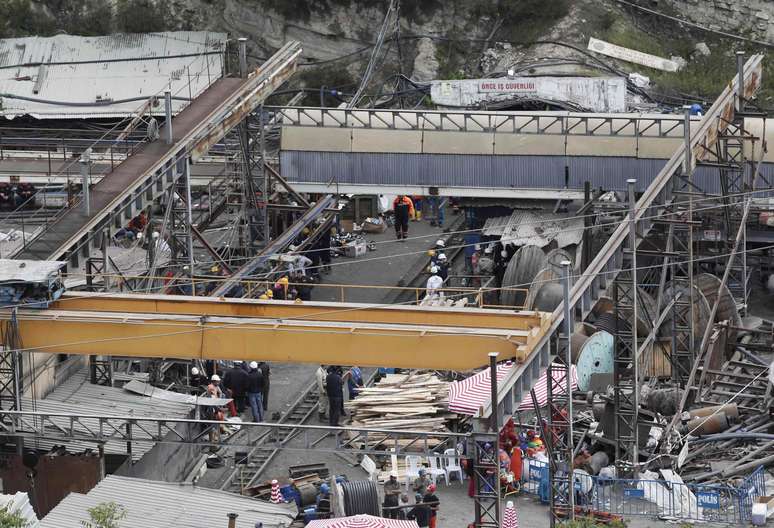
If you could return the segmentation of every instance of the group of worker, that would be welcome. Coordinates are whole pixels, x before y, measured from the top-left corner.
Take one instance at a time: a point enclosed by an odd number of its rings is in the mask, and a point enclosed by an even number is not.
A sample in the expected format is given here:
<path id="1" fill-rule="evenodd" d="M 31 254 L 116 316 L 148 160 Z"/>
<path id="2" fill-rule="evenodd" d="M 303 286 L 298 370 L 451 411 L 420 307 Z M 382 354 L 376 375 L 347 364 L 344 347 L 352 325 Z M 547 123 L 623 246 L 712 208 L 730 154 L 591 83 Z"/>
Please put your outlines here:
<path id="1" fill-rule="evenodd" d="M 266 289 L 258 298 L 260 300 L 278 300 L 307 301 L 311 300 L 311 293 L 313 286 L 316 282 L 312 277 L 296 272 L 289 276 L 284 275 L 274 283 L 271 287 Z"/>
<path id="2" fill-rule="evenodd" d="M 430 262 L 428 266 L 428 270 L 430 274 L 426 284 L 426 300 L 433 300 L 444 297 L 442 289 L 444 283 L 448 278 L 450 265 L 446 253 L 446 242 L 442 238 L 436 241 L 434 248 L 429 251 L 430 257 Z"/>
<path id="3" fill-rule="evenodd" d="M 214 398 L 228 398 L 232 400 L 226 405 L 230 416 L 235 417 L 245 412 L 249 406 L 254 422 L 263 422 L 268 405 L 270 386 L 270 365 L 263 361 L 259 362 L 253 361 L 248 364 L 242 361 L 234 361 L 232 367 L 225 370 L 222 377 L 215 371 L 208 378 L 196 366 L 191 369 L 190 383 L 195 389 L 206 385 L 207 395 Z M 224 419 L 225 413 L 219 418 L 217 410 L 210 412 L 210 419 Z M 213 370 L 218 370 L 214 365 Z"/>
<path id="4" fill-rule="evenodd" d="M 423 215 L 423 207 L 425 203 L 425 197 L 417 196 L 398 195 L 393 202 L 393 211 L 396 235 L 397 239 L 403 241 L 407 238 L 409 222 L 410 220 L 417 221 L 421 220 Z M 444 212 L 445 202 L 445 198 L 438 196 L 428 196 L 427 201 L 431 209 L 431 220 L 430 222 L 432 226 L 443 227 L 445 216 Z"/>
<path id="5" fill-rule="evenodd" d="M 384 485 L 383 515 L 386 519 L 415 520 L 420 528 L 436 528 L 436 524 L 440 501 L 436 493 L 436 485 L 429 477 L 425 469 L 420 467 L 418 474 L 411 487 L 414 493 L 415 502 L 413 506 L 409 505 L 409 499 L 408 494 L 402 492 L 402 487 L 398 480 L 398 475 L 397 471 L 392 471 L 388 480 Z"/>
<path id="6" fill-rule="evenodd" d="M 329 425 L 338 427 L 340 418 L 346 415 L 344 408 L 344 395 L 343 388 L 346 381 L 350 400 L 354 399 L 364 385 L 361 368 L 353 365 L 345 374 L 342 367 L 337 365 L 320 365 L 316 372 L 316 377 L 318 392 L 318 411 L 320 420 L 324 420 L 327 414 Z"/>

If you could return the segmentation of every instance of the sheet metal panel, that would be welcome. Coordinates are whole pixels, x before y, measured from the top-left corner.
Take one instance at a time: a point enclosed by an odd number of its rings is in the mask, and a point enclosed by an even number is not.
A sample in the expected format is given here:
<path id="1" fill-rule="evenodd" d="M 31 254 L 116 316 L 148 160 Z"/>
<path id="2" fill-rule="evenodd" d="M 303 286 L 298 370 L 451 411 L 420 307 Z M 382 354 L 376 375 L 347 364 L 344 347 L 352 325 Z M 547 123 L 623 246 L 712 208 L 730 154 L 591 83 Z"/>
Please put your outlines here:
<path id="1" fill-rule="evenodd" d="M 401 131 L 391 130 L 352 129 L 352 135 L 351 150 L 354 152 L 392 152 L 421 153 L 423 144 L 422 131 L 403 130 Z"/>
<path id="2" fill-rule="evenodd" d="M 50 37 L 30 37 L 0 40 L 0 66 L 4 73 L 0 78 L 0 92 L 32 98 L 87 104 L 83 106 L 57 105 L 3 97 L 0 114 L 9 119 L 27 114 L 40 119 L 70 119 L 94 117 L 123 117 L 131 114 L 145 103 L 141 100 L 109 105 L 91 105 L 98 100 L 120 100 L 160 94 L 169 85 L 174 95 L 188 98 L 197 96 L 222 75 L 226 33 L 182 31 L 176 32 L 137 34 L 120 34 L 92 37 L 61 35 Z M 173 114 L 179 112 L 188 102 L 181 100 L 173 100 Z M 164 115 L 163 103 L 153 113 Z"/>
<path id="3" fill-rule="evenodd" d="M 494 154 L 499 155 L 525 155 L 562 156 L 566 154 L 566 137 L 561 135 L 550 135 L 516 134 L 511 135 L 499 134 L 495 134 L 494 139 Z"/>
<path id="4" fill-rule="evenodd" d="M 637 139 L 634 137 L 615 137 L 609 136 L 595 137 L 576 135 L 567 135 L 567 141 L 566 154 L 569 156 L 603 156 L 610 157 L 614 156 L 623 157 L 636 157 L 637 153 Z"/>
<path id="5" fill-rule="evenodd" d="M 122 505 L 128 514 L 119 522 L 122 528 L 174 527 L 179 528 L 219 527 L 228 525 L 227 515 L 234 512 L 238 515 L 237 526 L 241 527 L 262 525 L 267 528 L 289 527 L 298 513 L 294 504 L 273 504 L 263 500 L 223 491 L 210 489 L 189 484 L 164 482 L 113 475 L 109 475 L 87 494 L 71 493 L 40 521 L 41 528 L 82 528 L 82 521 L 89 518 L 88 509 L 104 503 L 114 502 Z"/>
<path id="6" fill-rule="evenodd" d="M 283 127 L 281 137 L 281 148 L 284 150 L 302 150 L 319 151 L 342 152 L 351 152 L 352 148 L 352 129 L 341 129 L 329 128 L 321 129 L 301 127 Z"/>
<path id="7" fill-rule="evenodd" d="M 637 157 L 645 159 L 659 159 L 668 160 L 679 146 L 684 143 L 683 137 L 677 138 L 639 137 L 637 145 Z"/>
<path id="8" fill-rule="evenodd" d="M 626 191 L 626 179 L 636 178 L 638 191 L 643 191 L 665 164 L 665 160 L 628 157 L 579 156 L 534 156 L 368 153 L 354 153 L 281 151 L 280 160 L 283 175 L 291 182 L 330 183 L 346 183 L 366 185 L 418 185 L 447 187 L 537 189 L 582 189 L 585 181 L 590 181 L 593 187 L 600 187 L 606 190 Z M 709 193 L 720 193 L 718 169 L 699 166 L 695 172 L 695 184 Z M 774 164 L 763 164 L 760 173 L 774 180 Z"/>
<path id="9" fill-rule="evenodd" d="M 91 384 L 84 370 L 73 375 L 44 398 L 35 400 L 26 397 L 22 398 L 22 408 L 52 413 L 69 413 L 91 415 L 116 415 L 125 416 L 136 415 L 144 417 L 173 418 L 190 418 L 195 406 L 188 403 L 175 402 L 133 394 L 122 389 Z M 132 455 L 136 461 L 154 446 L 153 442 L 140 440 L 132 444 Z M 109 454 L 126 454 L 126 443 L 116 440 L 108 440 L 105 444 L 105 452 Z M 96 449 L 96 445 L 92 442 L 71 441 L 67 445 L 70 452 L 88 449 Z M 37 447 L 44 449 L 53 447 L 57 442 L 41 439 L 30 441 Z M 53 420 L 62 427 L 69 427 L 69 421 L 66 417 Z M 96 421 L 83 420 L 94 431 L 98 426 Z M 145 436 L 137 429 L 138 438 Z"/>
<path id="10" fill-rule="evenodd" d="M 422 151 L 426 153 L 451 154 L 493 154 L 494 148 L 494 133 L 438 132 L 425 130 L 423 134 L 423 142 Z"/>

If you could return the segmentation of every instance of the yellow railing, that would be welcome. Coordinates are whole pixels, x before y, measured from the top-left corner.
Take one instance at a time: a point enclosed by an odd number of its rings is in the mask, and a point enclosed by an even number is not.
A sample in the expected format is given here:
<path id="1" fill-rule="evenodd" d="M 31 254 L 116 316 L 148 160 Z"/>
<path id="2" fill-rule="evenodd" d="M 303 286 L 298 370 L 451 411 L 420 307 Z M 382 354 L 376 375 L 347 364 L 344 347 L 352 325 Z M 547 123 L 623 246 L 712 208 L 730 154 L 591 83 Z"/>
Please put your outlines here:
<path id="1" fill-rule="evenodd" d="M 205 291 L 214 289 L 213 287 L 226 281 L 227 277 L 217 276 L 180 277 L 154 276 L 136 276 L 98 273 L 91 276 L 98 276 L 116 286 L 122 291 L 125 282 L 140 281 L 147 283 L 149 280 L 156 285 L 141 293 L 160 293 L 170 288 L 183 286 L 191 295 L 206 295 Z M 354 290 L 376 289 L 394 292 L 411 293 L 414 298 L 414 303 L 419 304 L 425 296 L 426 289 L 421 287 L 411 287 L 325 283 L 306 283 L 288 282 L 288 288 L 295 287 L 325 288 L 329 290 L 337 290 L 338 294 L 334 302 L 346 302 Z M 463 297 L 474 296 L 473 304 L 481 308 L 492 308 L 522 310 L 525 306 L 506 306 L 485 302 L 489 292 L 511 291 L 523 293 L 525 298 L 528 290 L 523 288 L 492 288 L 488 286 L 490 279 L 481 287 L 446 287 L 436 290 L 448 299 L 459 299 Z M 246 279 L 238 283 L 244 289 L 244 297 L 255 298 L 273 287 L 276 281 Z M 63 275 L 64 280 L 87 280 L 90 275 L 83 273 L 68 273 Z"/>

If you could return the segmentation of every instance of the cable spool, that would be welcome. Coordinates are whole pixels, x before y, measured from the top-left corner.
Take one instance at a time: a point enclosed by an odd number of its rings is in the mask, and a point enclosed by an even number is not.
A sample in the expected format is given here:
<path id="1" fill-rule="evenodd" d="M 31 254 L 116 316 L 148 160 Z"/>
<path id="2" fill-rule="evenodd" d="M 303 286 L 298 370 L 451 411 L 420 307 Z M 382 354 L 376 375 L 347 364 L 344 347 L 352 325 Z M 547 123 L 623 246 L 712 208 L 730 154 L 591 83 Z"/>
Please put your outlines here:
<path id="1" fill-rule="evenodd" d="M 578 386 L 581 391 L 585 391 L 590 390 L 591 378 L 593 374 L 612 374 L 613 370 L 614 356 L 613 352 L 614 346 L 614 340 L 612 335 L 605 331 L 598 331 L 585 341 L 580 351 L 576 362 L 578 382 Z"/>
<path id="2" fill-rule="evenodd" d="M 380 516 L 380 508 L 376 483 L 366 480 L 352 481 L 343 483 L 342 487 L 344 498 L 345 511 L 347 516 L 362 514 L 366 514 L 376 516 Z"/>
<path id="3" fill-rule="evenodd" d="M 550 251 L 546 254 L 546 259 L 548 266 L 555 271 L 558 277 L 562 277 L 563 271 L 562 262 L 567 261 L 574 263 L 574 259 L 568 251 L 558 248 Z"/>
<path id="4" fill-rule="evenodd" d="M 612 335 L 616 335 L 617 329 L 624 328 L 628 329 L 630 326 L 628 322 L 621 318 L 616 323 L 616 314 L 611 312 L 600 313 L 594 324 L 595 328 L 600 331 L 604 331 Z"/>
<path id="5" fill-rule="evenodd" d="M 308 484 L 301 484 L 296 486 L 299 493 L 302 506 L 307 506 L 313 504 L 315 504 L 317 495 L 317 490 L 315 486 L 307 483 Z"/>
<path id="6" fill-rule="evenodd" d="M 531 285 L 539 271 L 546 266 L 546 256 L 542 249 L 533 245 L 528 245 L 520 248 L 514 255 L 509 262 L 503 277 L 502 286 L 506 287 L 511 286 L 515 288 L 522 288 L 526 289 L 527 285 Z M 512 289 L 503 289 L 500 294 L 500 304 L 507 306 L 519 306 L 524 304 L 526 300 L 526 293 L 521 291 L 515 291 Z"/>
<path id="7" fill-rule="evenodd" d="M 554 282 L 543 285 L 537 293 L 533 303 L 533 310 L 547 312 L 552 312 L 562 303 L 564 294 L 562 285 Z"/>
<path id="8" fill-rule="evenodd" d="M 728 321 L 730 326 L 740 328 L 742 324 L 734 297 L 726 285 L 721 285 L 721 280 L 717 277 L 707 273 L 703 273 L 694 278 L 698 287 L 706 299 L 710 310 L 714 304 L 718 294 L 718 290 L 720 287 L 720 300 L 716 313 L 715 322 Z M 729 330 L 728 341 L 735 343 L 736 339 L 736 330 Z"/>
<path id="9" fill-rule="evenodd" d="M 533 280 L 533 282 L 528 291 L 524 306 L 526 310 L 552 311 L 559 304 L 548 310 L 543 309 L 545 308 L 537 308 L 535 302 L 537 295 L 544 286 L 551 283 L 559 284 L 560 277 L 550 266 L 544 268 L 539 271 Z M 559 301 L 561 303 L 561 297 Z"/>

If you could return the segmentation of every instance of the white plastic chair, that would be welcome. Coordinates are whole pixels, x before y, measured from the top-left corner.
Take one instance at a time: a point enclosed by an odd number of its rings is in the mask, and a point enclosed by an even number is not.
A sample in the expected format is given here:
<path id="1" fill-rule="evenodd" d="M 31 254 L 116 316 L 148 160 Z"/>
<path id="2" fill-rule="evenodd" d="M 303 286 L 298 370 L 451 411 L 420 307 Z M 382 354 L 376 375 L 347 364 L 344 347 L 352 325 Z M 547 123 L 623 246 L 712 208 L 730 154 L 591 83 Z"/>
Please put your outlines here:
<path id="1" fill-rule="evenodd" d="M 421 457 L 419 456 L 409 455 L 405 457 L 406 473 L 406 486 L 408 489 L 411 485 L 413 480 L 419 477 L 419 470 L 421 466 Z"/>
<path id="2" fill-rule="evenodd" d="M 461 467 L 460 460 L 455 449 L 448 449 L 444 451 L 444 468 L 446 475 L 447 485 L 449 485 L 449 476 L 454 473 L 458 474 L 460 483 L 464 480 L 464 474 Z"/>
<path id="3" fill-rule="evenodd" d="M 378 471 L 375 462 L 371 458 L 366 455 L 364 455 L 360 465 L 368 474 L 368 480 L 376 482 L 378 477 Z"/>
<path id="4" fill-rule="evenodd" d="M 443 466 L 442 460 L 440 456 L 429 456 L 428 458 L 430 466 L 428 472 L 433 481 L 434 484 L 437 483 L 437 476 L 444 476 L 448 487 L 449 483 L 448 475 L 446 471 Z"/>

